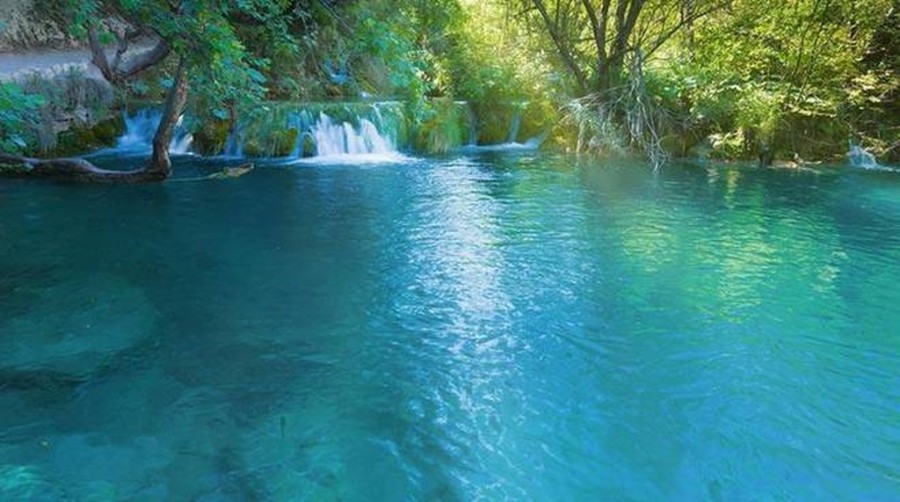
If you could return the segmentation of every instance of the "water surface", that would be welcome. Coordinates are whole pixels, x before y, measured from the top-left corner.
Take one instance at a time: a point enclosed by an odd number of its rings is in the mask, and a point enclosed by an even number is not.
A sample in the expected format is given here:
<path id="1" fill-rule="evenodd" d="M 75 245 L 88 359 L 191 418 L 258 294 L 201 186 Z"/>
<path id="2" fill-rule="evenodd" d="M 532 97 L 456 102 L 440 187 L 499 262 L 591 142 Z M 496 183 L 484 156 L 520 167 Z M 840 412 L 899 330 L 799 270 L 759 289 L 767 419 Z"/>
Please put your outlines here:
<path id="1" fill-rule="evenodd" d="M 805 172 L 673 165 L 656 174 L 641 165 L 591 163 L 527 152 L 363 165 L 266 165 L 237 180 L 115 187 L 0 181 L 0 500 L 766 500 L 900 500 L 900 175 L 839 169 Z M 189 178 L 219 168 L 224 160 L 177 159 L 178 176 Z"/>

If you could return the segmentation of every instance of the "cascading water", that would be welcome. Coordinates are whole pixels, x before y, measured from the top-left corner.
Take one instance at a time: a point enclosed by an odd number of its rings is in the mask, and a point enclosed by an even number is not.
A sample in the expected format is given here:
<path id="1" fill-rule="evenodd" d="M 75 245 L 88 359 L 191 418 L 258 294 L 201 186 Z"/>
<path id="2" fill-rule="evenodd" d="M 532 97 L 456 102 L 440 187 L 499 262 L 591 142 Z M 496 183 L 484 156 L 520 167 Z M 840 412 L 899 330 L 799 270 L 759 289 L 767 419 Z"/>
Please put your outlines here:
<path id="1" fill-rule="evenodd" d="M 223 155 L 231 157 L 244 157 L 244 150 L 243 146 L 245 141 L 242 127 L 239 126 L 229 131 L 228 137 L 224 148 Z"/>
<path id="2" fill-rule="evenodd" d="M 115 150 L 124 153 L 145 153 L 152 150 L 152 141 L 162 117 L 162 112 L 150 109 L 142 109 L 133 115 L 125 117 L 126 130 L 118 140 Z M 174 136 L 169 147 L 169 152 L 173 154 L 186 154 L 190 152 L 190 147 L 193 141 L 193 136 L 183 127 L 181 117 L 176 124 Z"/>
<path id="3" fill-rule="evenodd" d="M 307 103 L 271 103 L 256 113 L 249 113 L 220 140 L 218 151 L 209 151 L 210 137 L 204 142 L 207 154 L 221 154 L 233 157 L 274 157 L 311 162 L 330 162 L 334 161 L 371 162 L 392 161 L 405 158 L 399 151 L 399 146 L 412 147 L 422 137 L 411 138 L 422 131 L 410 131 L 406 108 L 402 102 L 384 101 L 379 102 Z M 513 103 L 505 106 L 512 106 L 504 144 L 478 145 L 479 118 L 467 102 L 453 102 L 450 107 L 444 107 L 439 118 L 447 123 L 430 128 L 428 141 L 443 146 L 439 151 L 458 149 L 469 151 L 533 150 L 539 146 L 543 138 L 539 136 L 520 143 L 524 103 Z M 126 131 L 119 139 L 115 152 L 128 154 L 145 154 L 152 149 L 152 140 L 162 115 L 158 110 L 145 109 L 125 118 Z M 175 155 L 191 152 L 193 137 L 179 120 L 169 151 Z"/>
<path id="4" fill-rule="evenodd" d="M 518 137 L 521 123 L 521 116 L 520 111 L 517 107 L 514 111 L 512 121 L 510 127 L 509 133 L 507 139 L 507 143 L 513 144 L 517 142 Z"/>
<path id="5" fill-rule="evenodd" d="M 469 144 L 462 148 L 463 151 L 470 152 L 513 151 L 520 151 L 533 150 L 538 149 L 545 138 L 546 134 L 530 138 L 523 142 L 518 142 L 521 126 L 521 116 L 524 104 L 518 103 L 513 105 L 514 106 L 505 143 L 480 145 L 476 143 L 477 135 L 474 116 L 470 111 L 470 139 Z"/>
<path id="6" fill-rule="evenodd" d="M 327 157 L 351 155 L 375 155 L 396 154 L 397 150 L 390 139 L 380 133 L 374 123 L 364 118 L 359 120 L 359 127 L 355 127 L 347 121 L 337 125 L 328 115 L 321 113 L 311 132 L 315 145 L 317 157 Z"/>
<path id="7" fill-rule="evenodd" d="M 876 169 L 880 167 L 874 155 L 864 149 L 858 145 L 851 143 L 849 152 L 847 153 L 852 167 L 870 169 Z"/>
<path id="8" fill-rule="evenodd" d="M 406 158 L 399 153 L 397 145 L 404 119 L 402 103 L 390 102 L 371 103 L 310 103 L 295 107 L 289 104 L 270 110 L 268 114 L 255 117 L 244 126 L 246 133 L 241 139 L 248 145 L 254 145 L 254 151 L 272 157 L 285 157 L 306 162 L 331 161 L 375 162 L 396 160 Z M 290 141 L 289 147 L 285 148 L 285 141 Z"/>

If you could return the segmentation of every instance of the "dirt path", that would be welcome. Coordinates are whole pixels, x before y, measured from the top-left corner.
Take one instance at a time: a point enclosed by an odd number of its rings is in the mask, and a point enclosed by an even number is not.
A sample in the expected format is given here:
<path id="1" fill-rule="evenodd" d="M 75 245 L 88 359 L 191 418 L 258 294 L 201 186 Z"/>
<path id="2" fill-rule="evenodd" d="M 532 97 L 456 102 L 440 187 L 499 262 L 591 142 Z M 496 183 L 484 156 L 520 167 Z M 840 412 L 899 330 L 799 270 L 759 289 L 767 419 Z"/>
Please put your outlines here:
<path id="1" fill-rule="evenodd" d="M 50 76 L 61 73 L 71 68 L 78 68 L 85 72 L 88 78 L 97 79 L 103 79 L 102 74 L 91 62 L 91 52 L 87 49 L 70 49 L 56 50 L 46 49 L 18 53 L 10 52 L 0 53 L 0 81 L 5 81 L 23 78 L 34 72 L 38 72 L 44 76 Z M 133 45 L 124 56 L 128 58 L 152 48 L 153 44 L 149 42 L 140 42 Z M 107 48 L 107 54 L 111 59 L 114 55 L 114 49 Z"/>
<path id="2" fill-rule="evenodd" d="M 90 78 L 102 78 L 101 74 L 90 62 L 91 56 L 89 50 L 79 49 L 69 50 L 45 50 L 22 53 L 0 53 L 0 80 L 10 80 L 25 77 L 33 72 L 37 72 L 44 75 L 61 73 L 71 68 L 78 68 L 86 72 Z"/>

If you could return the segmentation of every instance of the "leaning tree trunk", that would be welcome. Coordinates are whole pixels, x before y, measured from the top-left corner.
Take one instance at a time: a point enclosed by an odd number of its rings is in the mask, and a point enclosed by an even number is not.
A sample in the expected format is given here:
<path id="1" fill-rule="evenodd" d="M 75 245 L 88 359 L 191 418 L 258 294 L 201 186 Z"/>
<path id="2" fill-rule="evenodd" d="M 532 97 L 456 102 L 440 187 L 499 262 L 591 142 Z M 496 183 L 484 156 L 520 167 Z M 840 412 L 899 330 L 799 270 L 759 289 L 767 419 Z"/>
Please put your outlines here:
<path id="1" fill-rule="evenodd" d="M 180 60 L 174 84 L 169 92 L 162 118 L 153 140 L 153 150 L 150 160 L 144 168 L 128 171 L 118 171 L 101 169 L 85 159 L 77 158 L 40 159 L 16 155 L 0 153 L 0 176 L 25 177 L 34 177 L 63 180 L 109 183 L 134 183 L 162 181 L 171 175 L 171 162 L 168 151 L 178 120 L 184 109 L 188 90 L 185 63 Z"/>
<path id="2" fill-rule="evenodd" d="M 146 170 L 157 175 L 163 180 L 171 174 L 171 162 L 168 150 L 174 134 L 175 127 L 184 110 L 187 97 L 187 83 L 185 63 L 182 58 L 179 63 L 174 83 L 169 93 L 161 120 L 153 139 L 153 152 Z"/>

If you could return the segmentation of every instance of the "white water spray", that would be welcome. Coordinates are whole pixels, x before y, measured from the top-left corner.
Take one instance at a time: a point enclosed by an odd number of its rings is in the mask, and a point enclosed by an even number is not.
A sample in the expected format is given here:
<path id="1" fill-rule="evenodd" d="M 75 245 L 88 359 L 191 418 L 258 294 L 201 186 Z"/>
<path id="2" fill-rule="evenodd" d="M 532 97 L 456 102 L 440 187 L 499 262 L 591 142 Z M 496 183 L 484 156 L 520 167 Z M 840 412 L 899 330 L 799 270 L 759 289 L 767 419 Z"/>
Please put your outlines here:
<path id="1" fill-rule="evenodd" d="M 131 116 L 125 116 L 126 131 L 117 141 L 116 151 L 124 153 L 144 153 L 152 150 L 152 141 L 162 117 L 162 112 L 144 109 Z M 182 125 L 183 116 L 176 124 L 173 138 L 169 147 L 169 152 L 173 154 L 189 154 L 193 138 Z"/>
<path id="2" fill-rule="evenodd" d="M 311 135 L 315 144 L 316 157 L 327 157 L 373 155 L 380 156 L 399 154 L 391 138 L 381 134 L 373 122 L 364 118 L 359 120 L 359 127 L 355 127 L 348 122 L 336 123 L 326 114 L 320 113 L 319 120 L 312 126 Z"/>
<path id="3" fill-rule="evenodd" d="M 852 167 L 870 169 L 876 169 L 880 167 L 874 155 L 864 149 L 858 145 L 851 143 L 849 152 L 847 153 Z"/>

